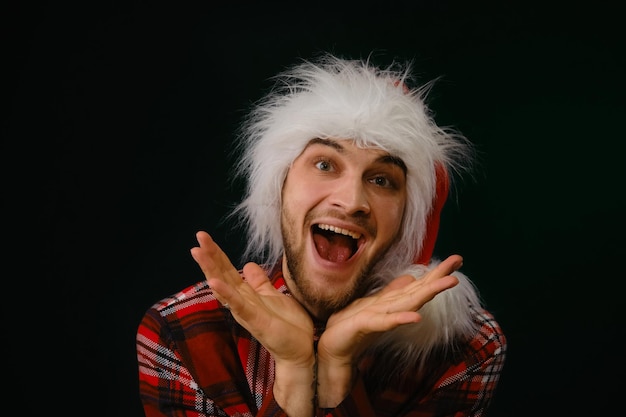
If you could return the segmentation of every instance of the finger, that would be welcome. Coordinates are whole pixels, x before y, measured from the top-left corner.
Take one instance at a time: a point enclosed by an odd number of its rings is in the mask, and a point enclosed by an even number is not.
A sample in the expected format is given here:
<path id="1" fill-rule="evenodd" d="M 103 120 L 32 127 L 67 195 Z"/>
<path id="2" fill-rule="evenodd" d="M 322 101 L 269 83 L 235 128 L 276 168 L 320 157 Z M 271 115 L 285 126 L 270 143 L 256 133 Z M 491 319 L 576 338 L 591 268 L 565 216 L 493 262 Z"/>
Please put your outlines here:
<path id="1" fill-rule="evenodd" d="M 463 264 L 463 259 L 459 254 L 455 254 L 449 256 L 440 263 L 435 269 L 436 269 L 442 272 L 442 275 L 447 275 L 461 268 Z"/>
<path id="2" fill-rule="evenodd" d="M 396 278 L 384 287 L 383 287 L 379 293 L 381 296 L 393 290 L 399 289 L 403 288 L 412 283 L 415 282 L 415 278 L 410 275 L 403 275 Z"/>
<path id="3" fill-rule="evenodd" d="M 462 267 L 463 263 L 463 258 L 459 255 L 450 255 L 445 259 L 433 268 L 433 269 L 423 276 L 422 280 L 425 282 L 436 280 L 444 276 L 451 274 L 455 271 Z"/>
<path id="4" fill-rule="evenodd" d="M 412 311 L 398 311 L 400 312 L 386 313 L 379 313 L 356 316 L 354 325 L 358 329 L 358 333 L 363 337 L 372 334 L 388 331 L 393 329 L 403 324 L 416 323 L 421 320 L 421 316 L 418 312 Z"/>
<path id="5" fill-rule="evenodd" d="M 419 322 L 421 320 L 421 316 L 418 312 L 410 311 L 401 311 L 399 312 L 384 314 L 379 314 L 369 319 L 367 324 L 370 332 L 378 332 L 387 331 L 404 324 L 415 323 Z"/>
<path id="6" fill-rule="evenodd" d="M 389 314 L 405 311 L 418 311 L 428 302 L 432 300 L 436 295 L 458 284 L 458 278 L 451 275 L 445 275 L 444 277 L 432 278 L 426 281 L 420 280 L 414 280 L 414 283 L 394 292 L 390 292 L 387 297 L 381 297 L 378 301 L 376 308 L 378 312 Z"/>
<path id="7" fill-rule="evenodd" d="M 241 304 L 236 302 L 236 291 L 229 285 L 219 279 L 209 278 L 207 280 L 208 284 L 212 291 L 216 299 L 225 306 L 231 309 L 236 305 Z"/>
<path id="8" fill-rule="evenodd" d="M 424 295 L 427 299 L 427 301 L 431 300 L 435 296 L 440 293 L 457 285 L 459 282 L 458 278 L 452 275 L 447 275 L 442 277 L 441 277 L 434 281 L 428 283 L 424 288 Z"/>
<path id="9" fill-rule="evenodd" d="M 213 240 L 207 232 L 198 232 L 196 235 L 200 246 L 191 249 L 191 255 L 198 264 L 203 272 L 207 280 L 213 278 L 219 279 L 232 285 L 236 285 L 242 280 L 238 270 L 232 264 L 227 256 Z"/>
<path id="10" fill-rule="evenodd" d="M 365 329 L 364 333 L 386 331 L 394 328 L 402 324 L 414 323 L 422 320 L 419 311 L 426 303 L 430 301 L 438 294 L 457 285 L 459 281 L 455 276 L 447 275 L 434 281 L 416 287 L 399 299 L 392 299 L 376 308 L 374 313 L 360 316 L 361 325 Z"/>
<path id="11" fill-rule="evenodd" d="M 243 266 L 243 273 L 247 283 L 255 290 L 257 290 L 262 286 L 269 283 L 269 279 L 264 269 L 257 264 L 252 262 L 250 262 Z"/>

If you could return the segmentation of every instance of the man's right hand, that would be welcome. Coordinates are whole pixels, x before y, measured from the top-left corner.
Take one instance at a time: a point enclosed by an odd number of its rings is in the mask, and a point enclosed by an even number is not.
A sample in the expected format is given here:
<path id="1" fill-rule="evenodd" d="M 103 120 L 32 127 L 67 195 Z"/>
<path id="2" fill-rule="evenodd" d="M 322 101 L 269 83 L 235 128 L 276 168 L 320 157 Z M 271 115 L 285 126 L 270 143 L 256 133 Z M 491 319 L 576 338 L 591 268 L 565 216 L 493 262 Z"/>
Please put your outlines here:
<path id="1" fill-rule="evenodd" d="M 235 320 L 250 332 L 271 354 L 275 361 L 275 372 L 274 395 L 277 402 L 289 415 L 300 416 L 310 416 L 313 412 L 313 400 L 315 392 L 315 356 L 313 340 L 314 332 L 313 322 L 304 308 L 294 299 L 276 290 L 263 269 L 255 263 L 248 263 L 243 268 L 244 280 L 227 256 L 206 232 L 199 231 L 196 236 L 200 246 L 191 249 L 191 254 L 202 270 L 217 299 L 228 306 Z"/>

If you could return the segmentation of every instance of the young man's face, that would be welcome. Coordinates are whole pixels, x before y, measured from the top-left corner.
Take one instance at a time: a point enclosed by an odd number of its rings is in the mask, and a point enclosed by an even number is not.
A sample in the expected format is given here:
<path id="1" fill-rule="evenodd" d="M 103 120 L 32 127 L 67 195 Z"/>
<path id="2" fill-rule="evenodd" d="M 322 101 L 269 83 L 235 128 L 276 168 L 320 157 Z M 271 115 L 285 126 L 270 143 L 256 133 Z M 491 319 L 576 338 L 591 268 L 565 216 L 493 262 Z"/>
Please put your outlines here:
<path id="1" fill-rule="evenodd" d="M 351 140 L 326 140 L 316 139 L 311 141 L 290 167 L 282 190 L 282 227 L 285 250 L 284 271 L 287 284 L 294 296 L 301 301 L 310 312 L 321 319 L 326 319 L 330 314 L 363 294 L 364 282 L 375 263 L 382 257 L 398 235 L 406 202 L 406 168 L 400 159 L 378 149 L 360 149 Z"/>

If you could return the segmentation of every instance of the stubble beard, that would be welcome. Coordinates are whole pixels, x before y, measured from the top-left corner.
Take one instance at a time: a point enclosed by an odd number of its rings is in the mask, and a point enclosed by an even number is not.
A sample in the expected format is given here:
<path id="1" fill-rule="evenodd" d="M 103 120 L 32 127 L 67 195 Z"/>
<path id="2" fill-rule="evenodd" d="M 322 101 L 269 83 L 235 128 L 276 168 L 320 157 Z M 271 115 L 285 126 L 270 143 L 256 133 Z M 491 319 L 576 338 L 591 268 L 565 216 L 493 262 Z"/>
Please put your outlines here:
<path id="1" fill-rule="evenodd" d="M 316 285 L 315 278 L 306 273 L 302 260 L 304 255 L 304 247 L 296 249 L 285 240 L 284 249 L 288 271 L 292 285 L 296 288 L 290 288 L 292 293 L 310 313 L 318 319 L 325 321 L 329 318 L 331 314 L 345 307 L 354 300 L 364 295 L 370 268 L 367 266 L 361 269 L 354 281 L 340 291 L 330 294 L 326 293 Z"/>
<path id="2" fill-rule="evenodd" d="M 305 246 L 303 242 L 298 248 L 292 232 L 293 229 L 286 225 L 292 224 L 284 216 L 282 226 L 284 254 L 291 285 L 290 291 L 310 313 L 318 319 L 325 321 L 335 312 L 342 309 L 356 299 L 362 297 L 371 290 L 374 283 L 372 272 L 374 267 L 387 251 L 390 245 L 380 251 L 379 255 L 366 264 L 362 266 L 355 279 L 339 292 L 327 294 L 315 283 L 315 277 L 311 277 L 306 271 L 302 260 L 305 259 Z"/>

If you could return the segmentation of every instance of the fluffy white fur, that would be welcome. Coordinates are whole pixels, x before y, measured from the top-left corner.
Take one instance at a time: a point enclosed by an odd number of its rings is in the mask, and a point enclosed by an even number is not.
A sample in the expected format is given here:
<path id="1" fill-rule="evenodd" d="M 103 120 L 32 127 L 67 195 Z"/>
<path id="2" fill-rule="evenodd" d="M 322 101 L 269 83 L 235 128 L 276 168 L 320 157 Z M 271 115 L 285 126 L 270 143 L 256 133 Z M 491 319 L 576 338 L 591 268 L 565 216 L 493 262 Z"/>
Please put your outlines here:
<path id="1" fill-rule="evenodd" d="M 456 286 L 439 294 L 418 311 L 422 317 L 420 322 L 399 327 L 382 335 L 368 350 L 384 351 L 392 369 L 403 369 L 407 367 L 422 366 L 428 359 L 430 354 L 436 349 L 452 348 L 455 339 L 473 336 L 477 330 L 473 317 L 475 310 L 480 309 L 482 305 L 475 287 L 465 274 L 457 271 L 452 274 L 460 280 Z M 438 264 L 440 260 L 433 260 L 429 266 L 415 264 L 398 271 L 396 276 L 407 274 L 413 275 L 416 279 L 420 279 L 424 274 Z"/>

